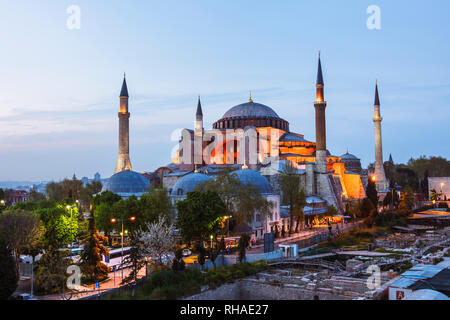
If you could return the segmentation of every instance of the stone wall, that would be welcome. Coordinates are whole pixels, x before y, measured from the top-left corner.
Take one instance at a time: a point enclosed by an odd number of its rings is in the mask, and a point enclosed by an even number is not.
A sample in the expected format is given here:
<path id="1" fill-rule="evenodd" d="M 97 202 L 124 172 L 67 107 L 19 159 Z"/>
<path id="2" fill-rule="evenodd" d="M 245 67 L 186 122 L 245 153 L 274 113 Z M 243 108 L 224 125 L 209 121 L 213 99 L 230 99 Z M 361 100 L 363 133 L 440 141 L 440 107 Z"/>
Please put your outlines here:
<path id="1" fill-rule="evenodd" d="M 316 299 L 323 300 L 352 300 L 360 294 L 348 291 L 343 291 L 342 288 L 317 288 L 310 290 L 306 287 L 295 284 L 274 284 L 252 279 L 239 280 L 232 284 L 227 284 L 212 290 L 206 290 L 202 293 L 183 299 L 186 300 L 312 300 Z"/>

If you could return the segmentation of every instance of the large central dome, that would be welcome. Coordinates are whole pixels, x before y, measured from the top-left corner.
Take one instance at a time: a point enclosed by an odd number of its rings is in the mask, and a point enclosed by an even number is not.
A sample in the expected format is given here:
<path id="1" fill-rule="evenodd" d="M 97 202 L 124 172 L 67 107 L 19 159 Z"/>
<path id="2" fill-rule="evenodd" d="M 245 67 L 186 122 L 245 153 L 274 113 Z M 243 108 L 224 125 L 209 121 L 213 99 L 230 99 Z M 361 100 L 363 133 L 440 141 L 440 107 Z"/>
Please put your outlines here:
<path id="1" fill-rule="evenodd" d="M 263 127 L 273 127 L 288 131 L 289 129 L 289 123 L 279 117 L 277 113 L 271 108 L 263 104 L 256 103 L 251 100 L 248 102 L 235 106 L 228 110 L 220 120 L 213 124 L 213 129 L 229 129 L 244 128 L 248 126 Z"/>
<path id="2" fill-rule="evenodd" d="M 279 118 L 276 112 L 271 108 L 265 105 L 259 103 L 250 102 L 244 103 L 233 107 L 226 112 L 222 118 L 222 119 L 231 118 L 243 117 L 247 118 L 260 117 L 264 117 Z"/>

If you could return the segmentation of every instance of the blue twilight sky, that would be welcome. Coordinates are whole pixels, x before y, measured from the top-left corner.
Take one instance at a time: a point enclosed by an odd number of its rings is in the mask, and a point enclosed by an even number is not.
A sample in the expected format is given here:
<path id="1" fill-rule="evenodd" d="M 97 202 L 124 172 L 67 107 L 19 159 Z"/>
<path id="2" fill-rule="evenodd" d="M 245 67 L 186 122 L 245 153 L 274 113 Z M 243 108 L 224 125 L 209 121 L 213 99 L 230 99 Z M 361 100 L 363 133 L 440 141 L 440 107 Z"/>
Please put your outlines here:
<path id="1" fill-rule="evenodd" d="M 193 126 L 197 95 L 201 94 L 206 129 L 231 107 L 247 101 L 249 89 L 253 91 L 254 101 L 268 105 L 289 122 L 292 131 L 304 134 L 306 139 L 315 140 L 314 115 L 315 82 L 317 69 L 317 52 L 321 49 L 326 91 L 328 149 L 339 156 L 348 150 L 361 158 L 364 166 L 374 160 L 373 105 L 375 79 L 379 80 L 383 120 L 384 158 L 392 153 L 394 160 L 401 163 L 420 155 L 438 155 L 450 158 L 449 134 L 450 79 L 449 0 L 413 1 L 350 0 L 344 1 L 194 0 L 190 1 L 48 0 L 0 0 L 0 180 L 56 180 L 73 175 L 92 177 L 98 170 L 104 178 L 113 173 L 117 155 L 118 107 L 122 75 L 125 70 L 130 94 L 131 159 L 134 171 L 151 171 L 170 162 L 172 149 L 176 146 L 177 129 Z M 367 7 L 374 4 L 381 8 L 381 30 L 370 30 L 366 27 Z M 66 25 L 69 5 L 78 5 L 81 10 L 81 30 L 69 30 Z"/>

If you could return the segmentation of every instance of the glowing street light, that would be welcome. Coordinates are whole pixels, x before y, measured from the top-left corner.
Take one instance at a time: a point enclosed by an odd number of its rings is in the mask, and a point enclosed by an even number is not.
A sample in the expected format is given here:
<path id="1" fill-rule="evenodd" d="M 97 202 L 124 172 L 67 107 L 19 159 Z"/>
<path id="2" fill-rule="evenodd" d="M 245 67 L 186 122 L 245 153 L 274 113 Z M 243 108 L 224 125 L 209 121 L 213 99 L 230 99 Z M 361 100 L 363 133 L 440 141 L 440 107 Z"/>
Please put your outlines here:
<path id="1" fill-rule="evenodd" d="M 375 184 L 376 180 L 376 176 L 374 174 L 371 178 L 372 182 L 374 182 Z"/>
<path id="2" fill-rule="evenodd" d="M 129 220 L 133 222 L 137 219 L 134 216 L 127 219 L 121 219 L 111 218 L 111 223 L 115 223 L 119 221 L 121 221 L 121 224 L 122 232 L 120 233 L 121 237 L 121 268 L 122 266 L 121 275 L 123 281 L 123 255 L 124 237 L 124 220 Z M 126 231 L 128 235 L 128 230 L 126 230 Z"/>

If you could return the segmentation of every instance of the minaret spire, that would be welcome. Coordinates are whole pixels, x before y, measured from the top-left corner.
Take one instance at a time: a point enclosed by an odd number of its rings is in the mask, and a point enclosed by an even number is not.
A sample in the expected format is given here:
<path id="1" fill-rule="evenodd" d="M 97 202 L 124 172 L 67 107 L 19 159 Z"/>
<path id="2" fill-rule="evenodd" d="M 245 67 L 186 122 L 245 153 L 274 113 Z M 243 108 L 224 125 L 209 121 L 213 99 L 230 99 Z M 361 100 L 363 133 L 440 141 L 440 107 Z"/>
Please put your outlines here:
<path id="1" fill-rule="evenodd" d="M 126 74 L 124 73 L 123 83 L 122 86 L 121 90 L 120 97 L 129 97 L 128 92 L 126 80 Z"/>
<path id="2" fill-rule="evenodd" d="M 120 95 L 120 112 L 118 113 L 119 121 L 119 153 L 117 162 L 115 172 L 116 173 L 123 171 L 130 171 L 132 170 L 130 158 L 129 153 L 129 122 L 130 114 L 128 108 L 128 103 L 129 97 L 126 80 L 126 76 L 124 72 L 124 77 Z"/>
<path id="3" fill-rule="evenodd" d="M 196 116 L 197 120 L 199 120 L 199 118 L 203 118 L 202 108 L 201 104 L 200 95 L 198 97 L 198 103 L 197 107 Z"/>
<path id="4" fill-rule="evenodd" d="M 319 102 L 323 102 L 324 100 L 324 85 L 322 69 L 321 63 L 320 52 L 319 50 L 318 67 L 317 77 L 316 84 L 316 101 Z"/>
<path id="5" fill-rule="evenodd" d="M 378 89 L 378 83 L 376 79 L 375 97 L 375 100 L 374 105 L 376 106 L 380 106 L 380 103 Z"/>
<path id="6" fill-rule="evenodd" d="M 252 93 L 250 89 L 249 94 L 249 103 L 253 103 L 252 97 Z"/>
<path id="7" fill-rule="evenodd" d="M 315 111 L 316 140 L 316 168 L 317 172 L 322 173 L 327 173 L 328 171 L 327 157 L 326 140 L 326 122 L 325 111 L 327 103 L 324 98 L 324 84 L 323 77 L 320 54 L 319 50 L 318 65 L 318 69 L 316 85 L 316 102 L 314 103 Z"/>
<path id="8" fill-rule="evenodd" d="M 378 89 L 378 82 L 376 81 L 375 95 L 374 110 L 374 118 L 373 118 L 375 129 L 375 175 L 377 190 L 382 191 L 386 190 L 388 187 L 386 178 L 383 163 L 384 165 L 383 159 L 382 142 L 381 123 L 383 119 L 380 112 L 380 105 Z"/>

